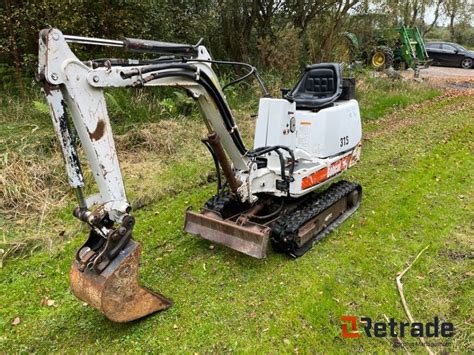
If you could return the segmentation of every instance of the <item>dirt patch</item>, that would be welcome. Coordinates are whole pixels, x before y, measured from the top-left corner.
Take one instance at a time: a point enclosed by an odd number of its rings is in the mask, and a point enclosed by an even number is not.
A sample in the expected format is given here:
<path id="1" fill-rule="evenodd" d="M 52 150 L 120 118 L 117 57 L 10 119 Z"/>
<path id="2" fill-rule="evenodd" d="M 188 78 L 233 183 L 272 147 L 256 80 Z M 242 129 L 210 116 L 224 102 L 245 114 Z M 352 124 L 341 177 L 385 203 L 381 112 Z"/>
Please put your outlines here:
<path id="1" fill-rule="evenodd" d="M 470 96 L 474 95 L 474 87 L 472 88 L 464 89 L 446 88 L 442 95 L 436 97 L 418 104 L 411 105 L 386 117 L 379 120 L 377 124 L 379 128 L 373 131 L 364 134 L 364 140 L 371 140 L 382 135 L 392 134 L 401 129 L 415 124 L 419 121 L 416 115 L 416 111 L 429 106 L 436 102 L 447 99 L 459 96 Z"/>
<path id="2" fill-rule="evenodd" d="M 429 66 L 431 67 L 424 69 L 420 70 L 420 78 L 443 78 L 448 79 L 452 78 L 456 79 L 460 79 L 464 78 L 469 79 L 474 79 L 474 69 L 467 69 L 452 67 Z"/>
<path id="3" fill-rule="evenodd" d="M 439 253 L 440 256 L 446 256 L 453 260 L 473 259 L 474 259 L 474 252 L 469 252 L 467 253 L 462 251 L 446 249 L 445 250 L 441 250 Z"/>
<path id="4" fill-rule="evenodd" d="M 447 86 L 451 88 L 460 89 L 474 89 L 474 78 L 473 80 L 469 80 L 451 81 L 447 81 Z"/>
<path id="5" fill-rule="evenodd" d="M 447 67 L 432 66 L 428 68 L 420 70 L 419 80 L 427 82 L 436 87 L 464 89 L 469 89 L 474 88 L 474 69 L 467 69 Z M 414 73 L 411 69 L 400 73 L 403 78 L 407 80 L 414 80 Z"/>
<path id="6" fill-rule="evenodd" d="M 453 261 L 474 260 L 474 249 L 472 243 L 472 239 L 473 231 L 472 226 L 458 226 L 454 232 L 447 238 L 445 243 L 444 248 L 440 249 L 438 253 L 439 256 L 447 257 Z M 468 194 L 467 196 L 463 196 L 463 199 L 471 200 L 472 196 Z M 474 272 L 470 272 L 471 276 L 474 276 Z"/>

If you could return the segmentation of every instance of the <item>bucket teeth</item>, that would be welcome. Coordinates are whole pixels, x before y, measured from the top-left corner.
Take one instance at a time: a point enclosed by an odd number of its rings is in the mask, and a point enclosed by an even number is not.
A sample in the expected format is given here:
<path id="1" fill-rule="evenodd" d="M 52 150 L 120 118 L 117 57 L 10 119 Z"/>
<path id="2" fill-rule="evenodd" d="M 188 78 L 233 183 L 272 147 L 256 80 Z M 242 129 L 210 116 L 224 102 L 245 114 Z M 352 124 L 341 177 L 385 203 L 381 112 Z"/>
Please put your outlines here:
<path id="1" fill-rule="evenodd" d="M 96 271 L 86 268 L 83 272 L 78 262 L 74 260 L 70 273 L 70 286 L 74 295 L 97 309 L 112 321 L 122 323 L 136 320 L 156 312 L 170 307 L 173 303 L 161 295 L 154 292 L 138 284 L 138 273 L 141 245 L 131 239 L 126 246 L 110 264 L 99 274 Z"/>

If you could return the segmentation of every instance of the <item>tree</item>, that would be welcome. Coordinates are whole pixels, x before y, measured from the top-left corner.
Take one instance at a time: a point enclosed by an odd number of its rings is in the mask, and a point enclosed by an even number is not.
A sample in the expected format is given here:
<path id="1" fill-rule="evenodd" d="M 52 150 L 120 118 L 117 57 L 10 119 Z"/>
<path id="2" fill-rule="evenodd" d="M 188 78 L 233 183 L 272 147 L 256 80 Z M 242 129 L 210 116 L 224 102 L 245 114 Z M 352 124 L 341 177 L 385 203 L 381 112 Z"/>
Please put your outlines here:
<path id="1" fill-rule="evenodd" d="M 15 73 L 17 85 L 18 86 L 21 98 L 24 99 L 26 95 L 25 94 L 21 72 L 21 59 L 16 37 L 15 34 L 15 28 L 17 24 L 15 20 L 17 16 L 17 12 L 13 9 L 9 0 L 4 0 L 4 9 L 0 18 L 4 24 L 5 32 L 1 37 L 5 39 L 0 42 L 0 47 L 4 53 L 4 51 L 10 53 L 9 57 L 15 68 Z"/>
<path id="2" fill-rule="evenodd" d="M 331 50 L 334 46 L 334 40 L 339 37 L 340 32 L 343 25 L 347 17 L 348 12 L 357 4 L 359 3 L 359 0 L 339 0 L 335 2 L 332 12 L 328 14 L 330 20 L 328 28 L 324 34 L 324 39 L 322 43 L 322 59 L 326 60 L 330 59 L 331 55 Z"/>
<path id="3" fill-rule="evenodd" d="M 257 17 L 257 0 L 244 0 L 240 1 L 226 0 L 220 0 L 218 5 L 219 21 L 220 26 L 219 31 L 221 34 L 222 40 L 221 44 L 224 48 L 229 57 L 239 61 L 244 60 L 248 60 L 250 56 L 250 52 L 252 32 L 254 28 Z"/>
<path id="4" fill-rule="evenodd" d="M 448 24 L 450 35 L 450 40 L 453 41 L 455 40 L 455 19 L 468 10 L 468 4 L 469 0 L 446 0 L 444 3 L 444 9 L 447 16 L 449 20 L 449 26 Z"/>
<path id="5" fill-rule="evenodd" d="M 284 7 L 284 11 L 290 19 L 293 25 L 293 27 L 299 29 L 299 35 L 302 36 L 306 30 L 309 24 L 317 15 L 327 11 L 331 4 L 332 6 L 335 1 L 307 0 L 289 0 L 284 2 L 283 7 Z"/>
<path id="6" fill-rule="evenodd" d="M 439 18 L 440 12 L 442 10 L 441 8 L 444 3 L 445 0 L 438 0 L 434 2 L 435 11 L 434 9 L 434 16 L 433 20 L 430 25 L 426 26 L 425 27 L 423 31 L 423 35 L 425 35 L 432 30 L 435 25 L 436 25 Z"/>

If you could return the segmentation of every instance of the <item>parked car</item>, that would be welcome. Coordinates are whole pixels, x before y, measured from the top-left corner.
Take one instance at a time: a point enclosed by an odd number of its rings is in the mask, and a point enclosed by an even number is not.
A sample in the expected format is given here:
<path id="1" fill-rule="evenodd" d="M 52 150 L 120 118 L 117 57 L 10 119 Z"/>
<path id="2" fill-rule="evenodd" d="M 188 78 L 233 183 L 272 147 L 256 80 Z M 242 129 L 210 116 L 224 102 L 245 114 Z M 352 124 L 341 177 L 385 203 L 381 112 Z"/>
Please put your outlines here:
<path id="1" fill-rule="evenodd" d="M 447 66 L 460 66 L 467 69 L 473 68 L 474 58 L 474 51 L 469 51 L 460 45 L 455 43 L 447 42 L 430 42 L 425 44 L 426 49 L 429 56 L 433 61 L 432 64 L 434 65 Z"/>

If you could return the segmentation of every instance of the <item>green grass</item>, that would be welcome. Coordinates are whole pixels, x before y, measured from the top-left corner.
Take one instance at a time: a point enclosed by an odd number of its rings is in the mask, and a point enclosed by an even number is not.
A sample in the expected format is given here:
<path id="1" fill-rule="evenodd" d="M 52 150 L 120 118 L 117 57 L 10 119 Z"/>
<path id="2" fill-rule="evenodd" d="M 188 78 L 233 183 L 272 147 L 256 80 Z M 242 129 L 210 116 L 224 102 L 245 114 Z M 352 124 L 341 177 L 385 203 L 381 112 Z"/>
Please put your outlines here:
<path id="1" fill-rule="evenodd" d="M 362 117 L 367 120 L 376 120 L 384 116 L 409 105 L 419 103 L 433 98 L 439 95 L 439 90 L 432 88 L 426 88 L 422 90 L 411 82 L 406 82 L 387 80 L 383 78 L 376 77 L 365 80 L 364 84 L 368 86 L 360 91 L 358 96 Z"/>
<path id="2" fill-rule="evenodd" d="M 395 283 L 395 277 L 423 247 L 431 245 L 404 278 L 405 294 L 415 319 L 428 322 L 436 315 L 454 323 L 457 332 L 447 348 L 434 349 L 462 353 L 471 347 L 473 295 L 472 259 L 454 256 L 472 255 L 473 178 L 474 168 L 473 155 L 474 103 L 470 97 L 462 96 L 442 99 L 398 114 L 392 121 L 372 122 L 365 132 L 380 133 L 364 143 L 362 161 L 344 177 L 360 182 L 364 189 L 363 205 L 355 215 L 302 258 L 295 260 L 273 253 L 264 261 L 255 260 L 219 246 L 211 250 L 207 242 L 182 233 L 184 210 L 189 206 L 199 207 L 214 191 L 214 185 L 202 183 L 211 166 L 199 169 L 201 162 L 189 161 L 189 166 L 178 160 L 164 170 L 160 188 L 174 184 L 171 172 L 175 171 L 182 187 L 171 191 L 172 196 L 162 195 L 135 213 L 137 221 L 135 238 L 144 244 L 140 276 L 143 283 L 171 298 L 176 304 L 168 310 L 134 323 L 121 325 L 109 322 L 97 311 L 77 300 L 68 289 L 67 274 L 74 251 L 86 237 L 85 233 L 60 241 L 56 235 L 59 247 L 49 252 L 37 251 L 31 257 L 9 260 L 0 271 L 0 352 L 18 352 L 80 351 L 85 352 L 138 352 L 147 351 L 175 353 L 236 351 L 243 352 L 346 352 L 360 351 L 385 352 L 394 349 L 390 339 L 343 339 L 340 335 L 340 315 L 369 316 L 376 320 L 384 320 L 384 315 L 406 321 Z M 75 225 L 68 211 L 61 210 L 50 215 L 50 219 L 61 216 L 62 228 L 73 229 Z M 383 95 L 368 91 L 370 95 L 361 99 L 363 110 L 371 110 L 371 102 L 379 103 Z M 412 352 L 421 352 L 415 341 L 405 338 L 406 342 Z M 435 94 L 420 90 L 415 102 Z M 47 298 L 55 300 L 54 307 L 42 306 L 41 300 Z M 21 323 L 15 326 L 11 324 L 14 317 L 20 317 Z M 389 107 L 382 113 L 390 113 L 400 107 Z M 141 179 L 161 179 L 161 174 Z M 133 188 L 138 182 L 131 179 L 128 186 Z M 388 89 L 388 96 L 399 89 Z M 193 178 L 198 182 L 183 184 Z"/>

